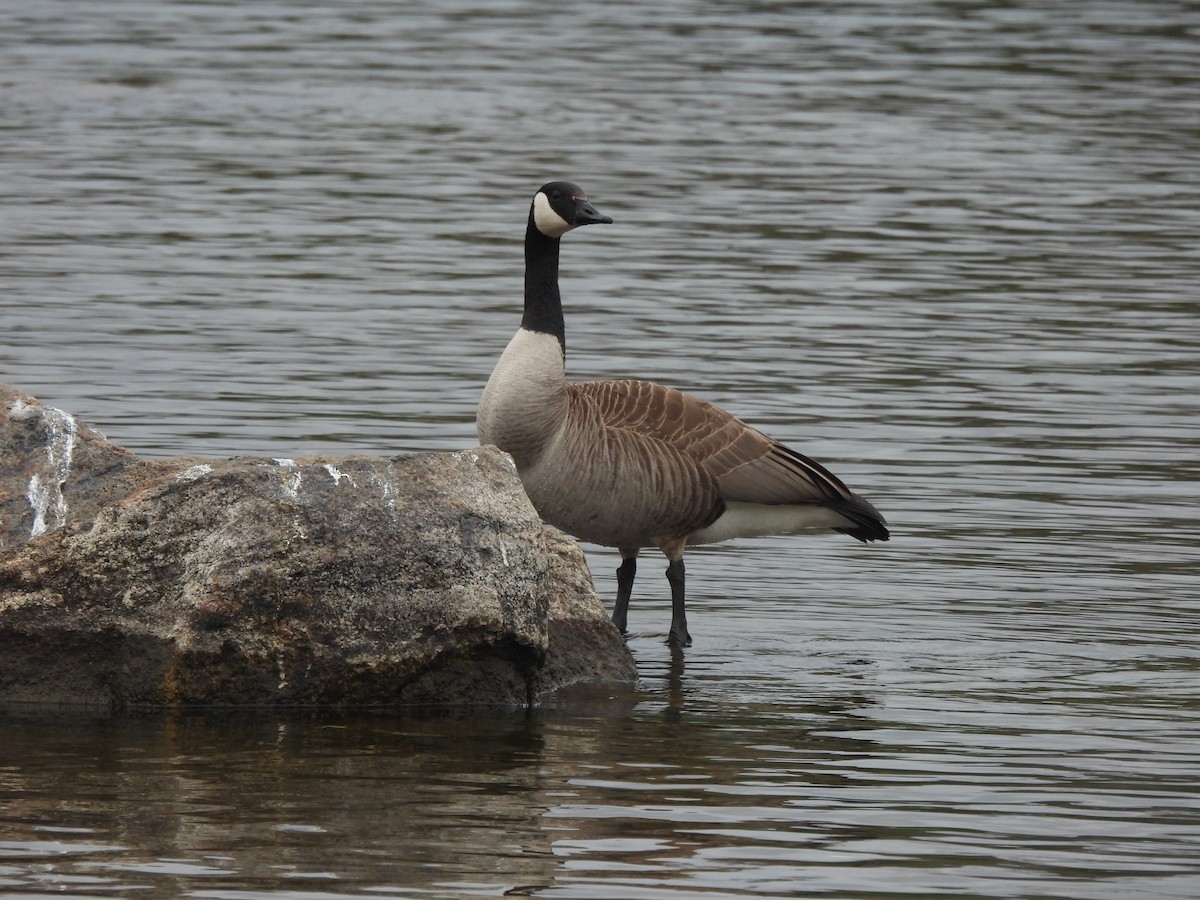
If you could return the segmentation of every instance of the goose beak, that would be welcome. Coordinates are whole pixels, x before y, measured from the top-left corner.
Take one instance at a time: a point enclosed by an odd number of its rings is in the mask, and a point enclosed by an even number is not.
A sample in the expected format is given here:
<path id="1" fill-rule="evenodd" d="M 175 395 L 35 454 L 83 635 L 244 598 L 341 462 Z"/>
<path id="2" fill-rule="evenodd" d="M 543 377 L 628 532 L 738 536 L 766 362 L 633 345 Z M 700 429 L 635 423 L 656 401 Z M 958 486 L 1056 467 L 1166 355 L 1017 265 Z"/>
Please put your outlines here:
<path id="1" fill-rule="evenodd" d="M 599 213 L 589 201 L 580 198 L 576 200 L 576 206 L 573 226 L 579 226 L 593 224 L 613 224 L 613 218 Z"/>

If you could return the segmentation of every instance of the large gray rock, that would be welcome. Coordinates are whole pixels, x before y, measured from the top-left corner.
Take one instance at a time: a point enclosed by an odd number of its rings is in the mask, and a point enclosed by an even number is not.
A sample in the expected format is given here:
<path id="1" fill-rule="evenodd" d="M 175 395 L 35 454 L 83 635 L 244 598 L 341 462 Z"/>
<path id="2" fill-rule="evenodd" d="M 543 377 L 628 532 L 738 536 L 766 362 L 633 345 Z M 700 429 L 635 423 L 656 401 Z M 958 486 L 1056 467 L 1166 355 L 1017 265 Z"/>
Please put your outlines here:
<path id="1" fill-rule="evenodd" d="M 393 458 L 374 457 L 144 461 L 107 441 L 97 432 L 19 392 L 0 386 L 0 700 L 104 704 L 322 704 L 527 703 L 571 683 L 634 680 L 633 660 L 595 595 L 582 554 L 575 542 L 543 526 L 525 496 L 508 457 L 493 448 Z"/>

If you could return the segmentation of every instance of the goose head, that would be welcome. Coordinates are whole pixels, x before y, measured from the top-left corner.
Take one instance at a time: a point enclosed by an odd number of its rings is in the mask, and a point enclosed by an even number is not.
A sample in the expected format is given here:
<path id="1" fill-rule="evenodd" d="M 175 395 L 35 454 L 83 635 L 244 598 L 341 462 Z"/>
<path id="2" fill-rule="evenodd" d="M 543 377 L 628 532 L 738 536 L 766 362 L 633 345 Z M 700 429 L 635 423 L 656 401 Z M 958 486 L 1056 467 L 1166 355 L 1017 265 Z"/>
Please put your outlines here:
<path id="1" fill-rule="evenodd" d="M 549 238 L 556 239 L 576 227 L 591 224 L 612 224 L 612 218 L 598 212 L 588 200 L 584 191 L 574 183 L 559 181 L 545 184 L 535 195 L 531 211 L 531 220 L 539 232 Z"/>

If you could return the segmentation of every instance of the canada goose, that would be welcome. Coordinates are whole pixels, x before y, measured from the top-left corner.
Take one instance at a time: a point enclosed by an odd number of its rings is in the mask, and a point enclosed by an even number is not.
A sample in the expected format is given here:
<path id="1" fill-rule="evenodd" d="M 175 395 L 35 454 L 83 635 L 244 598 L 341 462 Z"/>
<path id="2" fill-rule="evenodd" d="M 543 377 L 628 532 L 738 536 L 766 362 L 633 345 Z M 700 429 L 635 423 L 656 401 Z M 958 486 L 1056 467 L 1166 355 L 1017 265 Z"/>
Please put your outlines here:
<path id="1" fill-rule="evenodd" d="M 598 212 L 576 184 L 552 181 L 537 191 L 530 207 L 525 240 L 525 297 L 522 324 L 499 360 L 482 395 L 476 424 L 480 442 L 497 446 L 511 455 L 527 494 L 543 519 L 582 540 L 618 548 L 621 556 L 613 621 L 624 633 L 639 549 L 656 545 L 669 559 L 667 574 L 672 596 L 672 620 L 667 643 L 684 647 L 692 643 L 686 624 L 683 556 L 686 545 L 716 542 L 739 536 L 831 529 L 866 542 L 890 538 L 885 521 L 876 509 L 818 463 L 794 451 L 710 403 L 658 384 L 631 380 L 567 383 L 565 379 L 565 330 L 558 281 L 560 237 L 576 227 L 614 221 Z"/>

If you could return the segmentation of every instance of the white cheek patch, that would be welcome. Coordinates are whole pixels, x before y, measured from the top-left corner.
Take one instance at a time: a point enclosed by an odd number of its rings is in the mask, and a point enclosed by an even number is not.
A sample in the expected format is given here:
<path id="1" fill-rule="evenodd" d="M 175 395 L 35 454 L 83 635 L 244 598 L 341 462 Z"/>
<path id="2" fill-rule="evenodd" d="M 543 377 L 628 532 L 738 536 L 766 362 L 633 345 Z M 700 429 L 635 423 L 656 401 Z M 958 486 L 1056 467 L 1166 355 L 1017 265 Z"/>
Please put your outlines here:
<path id="1" fill-rule="evenodd" d="M 550 238 L 559 238 L 574 227 L 553 210 L 547 197 L 543 192 L 538 192 L 534 199 L 534 222 L 539 231 Z"/>

